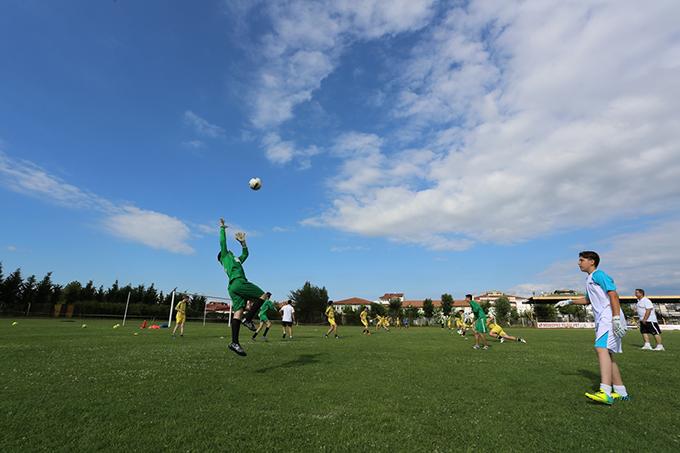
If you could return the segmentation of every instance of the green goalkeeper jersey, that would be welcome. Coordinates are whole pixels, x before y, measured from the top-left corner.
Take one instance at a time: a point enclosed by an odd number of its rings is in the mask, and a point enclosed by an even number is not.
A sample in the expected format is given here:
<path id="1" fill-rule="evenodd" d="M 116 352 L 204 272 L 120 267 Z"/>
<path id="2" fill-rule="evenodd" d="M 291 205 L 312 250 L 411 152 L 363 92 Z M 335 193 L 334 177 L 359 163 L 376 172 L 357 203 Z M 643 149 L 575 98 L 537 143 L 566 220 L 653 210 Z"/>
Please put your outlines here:
<path id="1" fill-rule="evenodd" d="M 470 305 L 474 315 L 475 315 L 475 319 L 486 319 L 486 315 L 483 310 L 483 309 L 476 301 L 472 300 L 471 299 L 470 304 Z"/>
<path id="2" fill-rule="evenodd" d="M 273 302 L 269 299 L 267 299 L 262 305 L 259 312 L 259 316 L 261 316 L 266 315 L 269 309 L 275 309 L 276 308 Z"/>
<path id="3" fill-rule="evenodd" d="M 249 254 L 246 246 L 244 246 L 240 257 L 235 257 L 233 253 L 227 249 L 227 244 L 225 228 L 220 228 L 220 238 L 221 254 L 220 259 L 224 269 L 229 278 L 229 283 L 238 278 L 246 279 L 242 264 L 247 258 Z"/>

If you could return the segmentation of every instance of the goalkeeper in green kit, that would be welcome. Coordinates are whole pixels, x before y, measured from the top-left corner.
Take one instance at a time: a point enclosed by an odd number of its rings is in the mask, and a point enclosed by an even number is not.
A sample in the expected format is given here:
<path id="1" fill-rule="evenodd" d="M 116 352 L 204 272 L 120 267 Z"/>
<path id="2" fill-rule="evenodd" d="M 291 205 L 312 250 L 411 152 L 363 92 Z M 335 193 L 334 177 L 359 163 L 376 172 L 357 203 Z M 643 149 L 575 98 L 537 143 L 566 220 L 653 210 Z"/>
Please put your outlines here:
<path id="1" fill-rule="evenodd" d="M 267 293 L 246 279 L 242 264 L 247 258 L 249 254 L 245 239 L 245 233 L 239 232 L 235 233 L 235 237 L 242 247 L 242 254 L 237 258 L 227 247 L 225 219 L 220 219 L 220 251 L 217 257 L 229 278 L 228 291 L 232 301 L 233 318 L 232 323 L 232 341 L 227 348 L 242 356 L 247 356 L 239 341 L 239 331 L 242 324 L 251 330 L 255 330 L 252 320 L 255 314 L 259 312 L 264 301 L 267 297 Z M 251 305 L 248 312 L 243 316 L 249 301 Z"/>

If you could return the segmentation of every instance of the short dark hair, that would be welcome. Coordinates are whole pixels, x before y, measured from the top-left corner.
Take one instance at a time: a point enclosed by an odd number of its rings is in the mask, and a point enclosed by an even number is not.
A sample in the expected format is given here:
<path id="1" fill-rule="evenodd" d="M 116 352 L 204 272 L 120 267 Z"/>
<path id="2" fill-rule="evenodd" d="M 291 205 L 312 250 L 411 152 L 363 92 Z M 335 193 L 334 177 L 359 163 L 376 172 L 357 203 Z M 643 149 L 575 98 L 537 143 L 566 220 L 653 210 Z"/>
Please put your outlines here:
<path id="1" fill-rule="evenodd" d="M 645 295 L 645 293 L 644 289 L 638 288 L 635 289 L 636 292 L 640 292 L 643 295 Z"/>
<path id="2" fill-rule="evenodd" d="M 329 305 L 333 304 L 333 300 L 328 300 L 328 305 Z"/>
<path id="3" fill-rule="evenodd" d="M 271 297 L 272 293 L 270 292 L 266 292 L 265 294 L 267 298 Z"/>
<path id="4" fill-rule="evenodd" d="M 600 258 L 598 254 L 596 252 L 592 251 L 583 251 L 579 253 L 579 257 L 581 257 L 585 259 L 589 259 L 594 261 L 594 265 L 596 268 L 599 266 Z"/>
<path id="5" fill-rule="evenodd" d="M 222 263 L 221 262 L 221 252 L 222 251 L 218 252 L 217 257 L 218 262 Z"/>
<path id="6" fill-rule="evenodd" d="M 473 298 L 472 294 L 466 294 L 465 297 L 467 299 L 473 299 Z"/>

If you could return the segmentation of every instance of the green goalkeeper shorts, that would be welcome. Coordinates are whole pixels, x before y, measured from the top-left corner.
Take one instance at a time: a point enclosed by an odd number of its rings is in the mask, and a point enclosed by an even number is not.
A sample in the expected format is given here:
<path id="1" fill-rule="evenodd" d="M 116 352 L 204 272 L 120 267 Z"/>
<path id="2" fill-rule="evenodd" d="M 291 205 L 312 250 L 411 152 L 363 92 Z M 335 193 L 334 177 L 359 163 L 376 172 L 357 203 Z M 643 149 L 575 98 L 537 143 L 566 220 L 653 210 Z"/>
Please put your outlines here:
<path id="1" fill-rule="evenodd" d="M 230 283 L 228 289 L 229 294 L 232 300 L 232 308 L 234 312 L 245 308 L 248 300 L 255 300 L 261 297 L 264 293 L 264 291 L 256 285 L 244 279 L 238 278 Z"/>
<path id="2" fill-rule="evenodd" d="M 488 331 L 486 323 L 486 319 L 482 318 L 475 320 L 475 331 L 480 334 L 487 333 Z"/>

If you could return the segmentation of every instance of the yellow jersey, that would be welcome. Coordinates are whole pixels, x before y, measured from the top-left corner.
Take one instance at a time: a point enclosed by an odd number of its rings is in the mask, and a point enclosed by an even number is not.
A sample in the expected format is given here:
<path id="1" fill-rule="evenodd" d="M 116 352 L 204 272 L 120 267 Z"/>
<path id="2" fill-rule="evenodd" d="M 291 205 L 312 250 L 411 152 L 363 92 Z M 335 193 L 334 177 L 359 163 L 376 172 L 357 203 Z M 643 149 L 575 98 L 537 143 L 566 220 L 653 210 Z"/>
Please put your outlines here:
<path id="1" fill-rule="evenodd" d="M 332 306 L 328 306 L 325 312 L 325 314 L 329 320 L 334 319 L 335 312 Z"/>
<path id="2" fill-rule="evenodd" d="M 186 301 L 180 301 L 176 306 L 176 311 L 180 314 L 184 315 L 186 313 L 186 309 L 187 305 Z"/>

